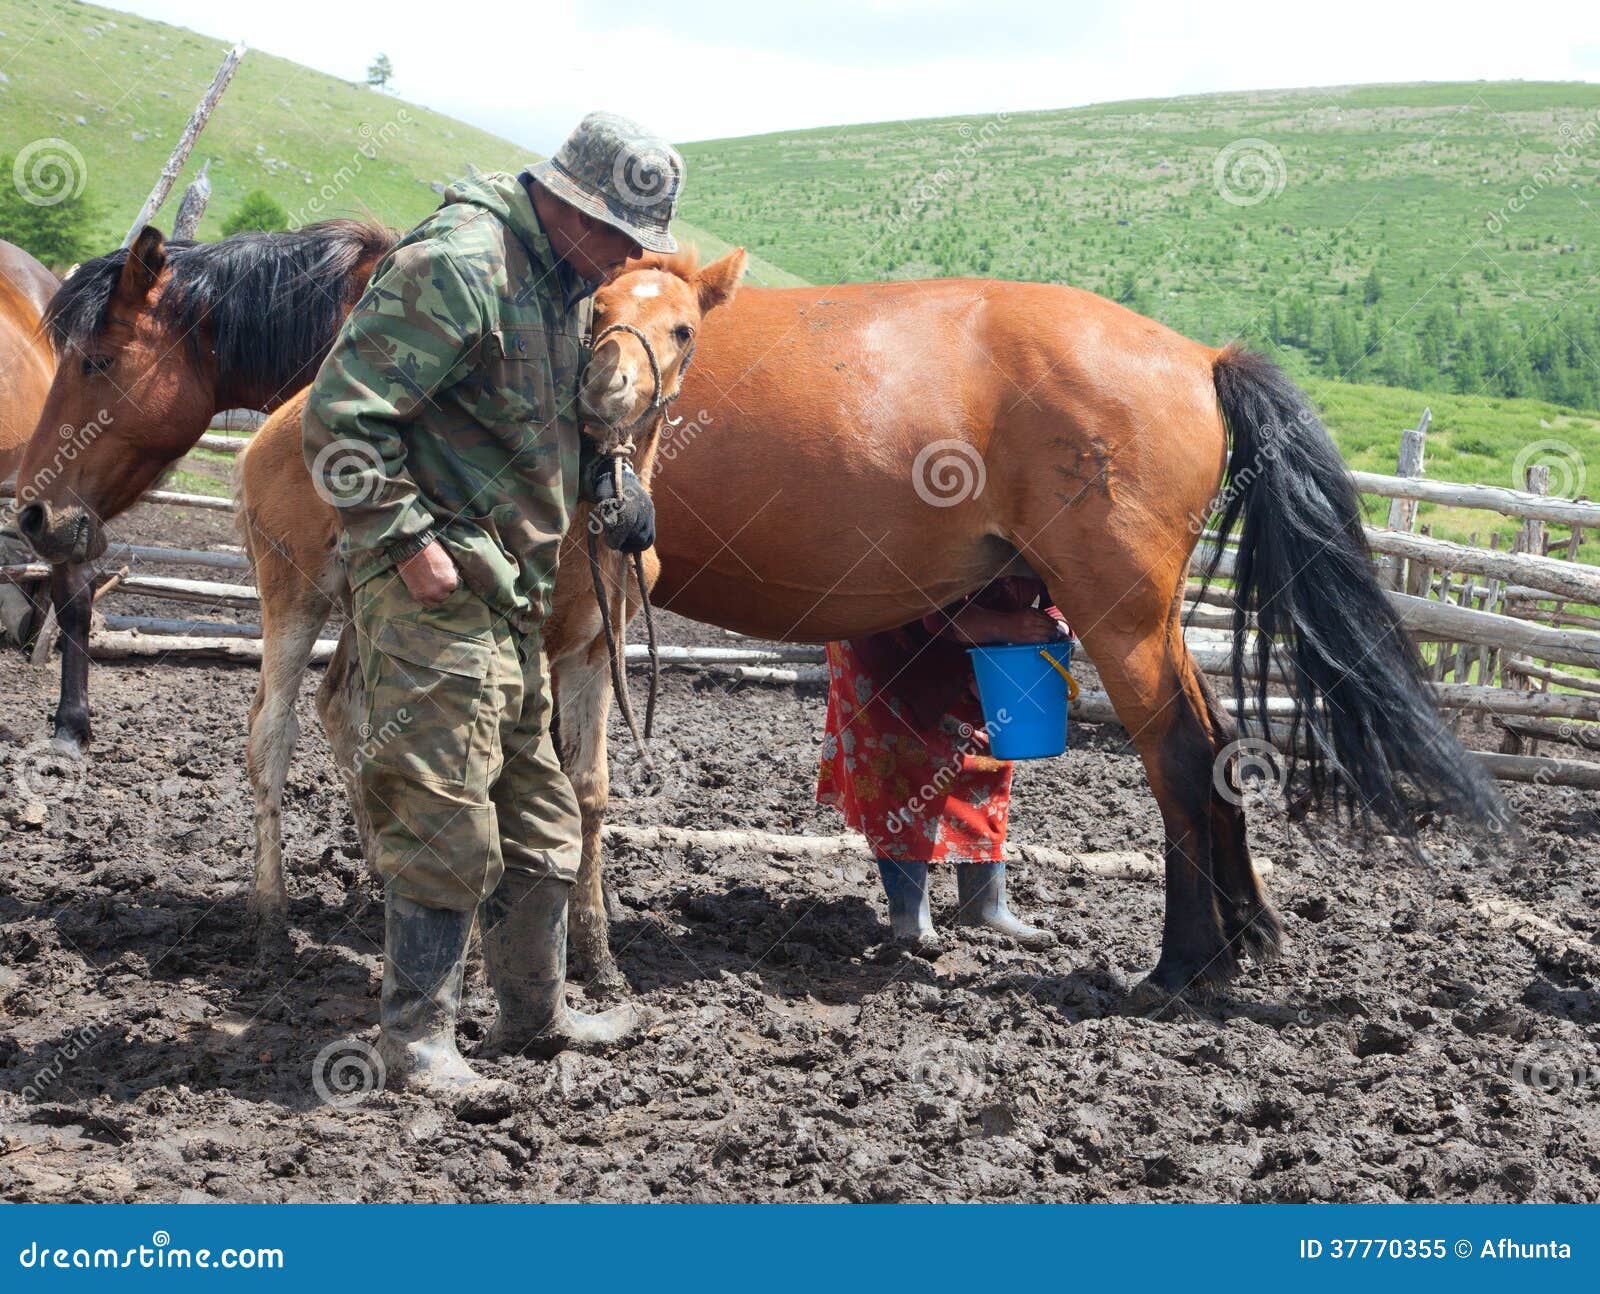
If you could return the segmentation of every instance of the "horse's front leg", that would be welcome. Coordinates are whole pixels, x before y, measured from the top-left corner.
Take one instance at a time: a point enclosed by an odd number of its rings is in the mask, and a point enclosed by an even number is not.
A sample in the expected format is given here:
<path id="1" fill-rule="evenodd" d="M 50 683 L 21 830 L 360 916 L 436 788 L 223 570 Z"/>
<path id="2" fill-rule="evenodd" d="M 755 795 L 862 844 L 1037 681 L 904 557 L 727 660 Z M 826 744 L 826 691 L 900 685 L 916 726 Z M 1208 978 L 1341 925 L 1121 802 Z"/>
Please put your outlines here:
<path id="1" fill-rule="evenodd" d="M 582 851 L 578 877 L 572 894 L 569 921 L 569 968 L 573 978 L 584 980 L 588 991 L 598 995 L 622 988 L 623 980 L 610 948 L 603 878 L 602 830 L 609 792 L 609 777 L 606 728 L 611 699 L 609 666 L 603 638 L 553 663 L 563 766 L 576 794 L 581 814 Z"/>
<path id="2" fill-rule="evenodd" d="M 87 566 L 79 564 L 56 564 L 51 569 L 50 589 L 61 642 L 61 676 L 58 704 L 54 717 L 54 742 L 77 755 L 92 741 L 88 692 L 89 660 L 89 640 L 92 617 L 93 594 Z"/>

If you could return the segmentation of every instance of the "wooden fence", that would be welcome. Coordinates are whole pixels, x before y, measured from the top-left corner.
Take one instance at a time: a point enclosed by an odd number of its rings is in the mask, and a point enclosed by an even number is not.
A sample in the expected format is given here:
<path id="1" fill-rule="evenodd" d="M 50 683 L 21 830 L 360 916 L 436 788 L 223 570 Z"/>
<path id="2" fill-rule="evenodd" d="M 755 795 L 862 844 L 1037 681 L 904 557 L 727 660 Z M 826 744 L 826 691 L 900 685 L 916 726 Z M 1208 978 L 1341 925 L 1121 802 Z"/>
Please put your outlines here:
<path id="1" fill-rule="evenodd" d="M 1358 490 L 1389 501 L 1386 526 L 1365 528 L 1380 577 L 1404 625 L 1421 645 L 1437 701 L 1458 723 L 1468 716 L 1499 726 L 1502 752 L 1487 761 L 1498 777 L 1600 787 L 1600 763 L 1537 757 L 1541 742 L 1600 752 L 1600 569 L 1575 560 L 1585 529 L 1600 528 L 1600 503 L 1551 497 L 1548 468 L 1530 468 L 1526 490 L 1428 480 L 1424 475 L 1429 413 L 1402 434 L 1396 476 L 1353 471 Z M 238 548 L 204 550 L 113 544 L 103 557 L 97 600 L 107 591 L 237 612 L 257 609 L 256 590 L 223 574 L 247 572 L 248 562 Z M 97 659 L 260 660 L 260 628 L 249 621 L 107 614 L 99 615 L 90 650 Z M 1196 570 L 1216 556 L 1219 582 L 1202 595 L 1197 579 L 1190 582 L 1185 636 L 1200 669 L 1216 677 L 1231 674 L 1233 548 L 1207 533 L 1196 550 Z M 756 683 L 825 682 L 821 647 L 749 645 L 712 648 L 664 647 L 663 665 L 721 673 Z M 1421 502 L 1484 510 L 1521 522 L 1516 540 L 1506 549 L 1493 534 L 1488 546 L 1447 542 L 1416 521 Z M 195 448 L 211 453 L 238 454 L 261 416 L 235 413 L 221 417 Z M 155 489 L 143 501 L 167 506 L 229 510 L 230 498 Z M 1073 713 L 1084 722 L 1116 721 L 1108 697 L 1086 690 Z M 38 587 L 47 569 L 32 561 L 0 566 L 0 582 Z M 159 567 L 215 569 L 216 580 L 159 574 Z M 333 642 L 319 642 L 313 659 L 327 659 Z M 630 646 L 630 660 L 644 651 Z"/>

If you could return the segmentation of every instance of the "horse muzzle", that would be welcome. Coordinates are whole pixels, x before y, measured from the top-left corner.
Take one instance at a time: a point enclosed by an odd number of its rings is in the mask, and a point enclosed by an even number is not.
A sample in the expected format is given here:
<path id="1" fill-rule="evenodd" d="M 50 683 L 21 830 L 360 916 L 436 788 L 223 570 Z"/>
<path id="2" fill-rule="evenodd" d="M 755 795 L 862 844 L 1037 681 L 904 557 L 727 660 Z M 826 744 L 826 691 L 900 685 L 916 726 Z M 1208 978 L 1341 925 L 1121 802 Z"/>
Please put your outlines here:
<path id="1" fill-rule="evenodd" d="M 24 505 L 17 511 L 17 529 L 41 559 L 54 564 L 76 564 L 92 560 L 104 554 L 106 546 L 103 528 L 92 512 L 78 505 L 57 508 L 47 501 L 39 500 Z"/>

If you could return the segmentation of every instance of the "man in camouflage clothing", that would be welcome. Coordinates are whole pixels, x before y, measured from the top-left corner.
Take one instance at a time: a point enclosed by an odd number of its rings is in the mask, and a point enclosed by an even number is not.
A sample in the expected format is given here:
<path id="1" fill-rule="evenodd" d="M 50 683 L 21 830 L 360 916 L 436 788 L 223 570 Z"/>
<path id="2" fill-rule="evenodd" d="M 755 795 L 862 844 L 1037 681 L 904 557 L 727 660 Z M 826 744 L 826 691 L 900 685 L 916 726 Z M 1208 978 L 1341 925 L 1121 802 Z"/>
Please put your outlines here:
<path id="1" fill-rule="evenodd" d="M 380 1049 L 389 1077 L 451 1096 L 483 1083 L 456 1050 L 455 1025 L 472 914 L 479 913 L 486 967 L 501 1008 L 491 1047 L 518 1053 L 538 1041 L 615 1041 L 635 1026 L 631 1009 L 582 1016 L 565 1004 L 566 910 L 580 855 L 579 809 L 550 737 L 551 694 L 540 631 L 551 605 L 559 546 L 577 497 L 603 503 L 606 541 L 625 552 L 641 551 L 654 541 L 654 508 L 635 478 L 625 478 L 621 496 L 577 418 L 594 286 L 630 254 L 677 250 L 669 231 L 683 169 L 678 153 L 622 118 L 596 112 L 585 119 L 552 159 L 520 174 L 477 175 L 446 190 L 445 203 L 381 261 L 313 383 L 303 421 L 304 451 L 316 488 L 338 508 L 366 694 L 358 777 L 386 890 L 386 934 Z"/>

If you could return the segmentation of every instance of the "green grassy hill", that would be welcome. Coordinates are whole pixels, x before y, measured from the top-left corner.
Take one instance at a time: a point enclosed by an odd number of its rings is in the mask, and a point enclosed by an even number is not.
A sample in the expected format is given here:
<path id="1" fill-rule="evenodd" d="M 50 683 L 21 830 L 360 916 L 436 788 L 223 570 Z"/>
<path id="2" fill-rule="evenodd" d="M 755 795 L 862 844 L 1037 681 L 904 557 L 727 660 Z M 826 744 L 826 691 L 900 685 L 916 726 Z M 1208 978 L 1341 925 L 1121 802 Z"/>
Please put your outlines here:
<path id="1" fill-rule="evenodd" d="M 684 214 L 707 227 L 736 231 L 755 250 L 814 282 L 968 274 L 1077 284 L 1127 302 L 1187 333 L 1215 343 L 1237 336 L 1274 347 L 1290 371 L 1429 390 L 1538 397 L 1592 410 L 1600 402 L 1600 85 L 1476 83 L 1372 86 L 1217 95 L 1109 104 L 1065 111 L 876 124 L 701 142 L 685 148 L 692 174 Z"/>
<path id="2" fill-rule="evenodd" d="M 169 228 L 182 187 L 209 157 L 213 195 L 200 236 L 220 238 L 222 224 L 250 190 L 264 189 L 290 213 L 292 224 L 345 215 L 373 217 L 404 228 L 438 205 L 434 184 L 464 174 L 469 163 L 484 169 L 517 169 L 538 156 L 519 145 L 404 101 L 253 50 L 245 58 L 157 223 Z M 35 140 L 59 137 L 81 156 L 86 195 L 96 210 L 95 227 L 106 249 L 120 243 L 197 101 L 226 52 L 226 45 L 187 30 L 70 0 L 0 0 L 0 156 L 16 156 Z M 729 246 L 725 241 L 682 222 L 676 231 L 710 255 Z M 752 281 L 782 284 L 797 280 L 758 260 L 752 266 Z"/>

